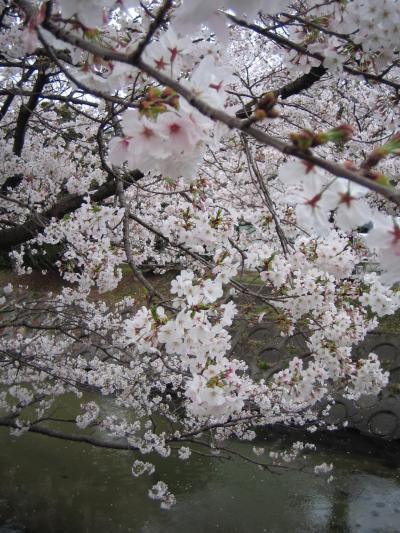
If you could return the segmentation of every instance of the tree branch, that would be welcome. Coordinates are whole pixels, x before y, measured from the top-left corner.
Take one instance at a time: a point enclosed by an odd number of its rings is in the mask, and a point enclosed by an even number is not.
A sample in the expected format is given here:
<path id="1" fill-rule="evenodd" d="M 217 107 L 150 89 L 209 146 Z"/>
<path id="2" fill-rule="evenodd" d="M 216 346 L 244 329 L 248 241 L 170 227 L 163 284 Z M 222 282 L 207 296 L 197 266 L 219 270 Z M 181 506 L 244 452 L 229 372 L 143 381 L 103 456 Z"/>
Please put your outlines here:
<path id="1" fill-rule="evenodd" d="M 317 67 L 312 67 L 309 73 L 303 75 L 278 89 L 271 91 L 276 97 L 280 97 L 282 99 L 286 99 L 301 92 L 310 88 L 315 83 L 320 80 L 327 70 L 322 64 Z M 236 113 L 236 117 L 243 119 L 248 118 L 252 111 L 253 106 L 263 95 L 258 98 L 255 98 L 244 106 L 244 109 Z"/>
<path id="2" fill-rule="evenodd" d="M 38 424 L 39 425 L 31 425 L 27 431 L 31 433 L 34 433 L 58 439 L 87 444 L 97 447 L 118 450 L 138 451 L 138 449 L 132 445 L 103 440 L 95 437 L 70 433 L 66 433 L 55 429 L 48 428 Z M 20 427 L 14 420 L 7 418 L 0 418 L 0 426 L 13 428 L 18 430 Z"/>
<path id="3" fill-rule="evenodd" d="M 46 85 L 48 77 L 44 69 L 39 70 L 39 71 L 34 84 L 31 95 L 26 105 L 22 104 L 18 115 L 14 137 L 13 151 L 15 155 L 20 156 L 24 145 L 26 129 L 27 129 L 28 122 L 32 114 L 39 102 L 40 96 L 45 85 Z"/>
<path id="4" fill-rule="evenodd" d="M 23 243 L 33 238 L 43 231 L 51 219 L 61 219 L 66 215 L 76 210 L 81 206 L 88 194 L 81 195 L 67 195 L 58 202 L 44 212 L 31 215 L 26 222 L 14 228 L 0 232 L 0 251 L 9 251 L 13 247 Z M 117 189 L 115 180 L 110 180 L 97 189 L 96 191 L 89 195 L 91 202 L 99 202 L 115 194 Z M 129 173 L 124 182 L 125 189 L 132 183 L 139 180 L 143 177 L 143 173 L 138 170 Z"/>
<path id="5" fill-rule="evenodd" d="M 236 129 L 244 132 L 265 145 L 270 146 L 283 153 L 291 155 L 307 161 L 326 170 L 336 176 L 344 177 L 380 194 L 400 206 L 400 193 L 367 178 L 360 173 L 349 170 L 338 164 L 313 155 L 308 152 L 301 151 L 292 145 L 287 144 L 267 134 L 260 129 L 249 126 L 248 121 L 239 119 L 230 115 L 222 110 L 214 108 L 194 95 L 191 90 L 183 86 L 178 82 L 145 63 L 140 59 L 133 64 L 131 55 L 127 55 L 95 44 L 80 37 L 69 33 L 50 22 L 43 24 L 54 36 L 104 59 L 121 62 L 138 67 L 163 85 L 170 87 L 187 100 L 191 105 L 210 118 L 222 122 L 232 129 Z M 32 6 L 25 0 L 17 0 L 21 6 L 28 5 L 27 9 L 32 13 Z"/>
<path id="6" fill-rule="evenodd" d="M 323 55 L 317 52 L 313 53 L 309 51 L 306 47 L 292 41 L 280 35 L 258 25 L 249 23 L 231 14 L 225 13 L 228 18 L 238 25 L 242 27 L 253 31 L 268 38 L 277 44 L 289 49 L 295 50 L 299 53 L 318 60 L 322 63 L 325 59 Z M 371 81 L 378 82 L 391 87 L 397 90 L 400 90 L 400 84 L 382 77 L 382 76 L 355 69 L 344 64 L 343 70 L 349 74 L 362 77 L 367 81 Z"/>
<path id="7" fill-rule="evenodd" d="M 3 119 L 7 112 L 14 99 L 15 95 L 18 93 L 18 89 L 7 89 L 0 91 L 0 95 L 8 95 L 4 102 L 0 111 L 0 121 Z M 35 67 L 30 67 L 21 77 L 21 78 L 17 84 L 17 87 L 19 88 L 28 80 L 35 70 Z"/>

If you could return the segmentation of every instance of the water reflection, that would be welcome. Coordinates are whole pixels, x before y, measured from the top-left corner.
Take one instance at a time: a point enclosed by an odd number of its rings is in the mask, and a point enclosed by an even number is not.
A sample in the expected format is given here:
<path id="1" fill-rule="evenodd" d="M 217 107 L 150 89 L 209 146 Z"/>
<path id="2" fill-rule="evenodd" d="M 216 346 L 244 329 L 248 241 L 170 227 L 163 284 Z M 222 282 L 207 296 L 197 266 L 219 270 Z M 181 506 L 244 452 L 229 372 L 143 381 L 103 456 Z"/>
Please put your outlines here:
<path id="1" fill-rule="evenodd" d="M 293 472 L 280 475 L 272 475 L 236 460 L 221 462 L 217 460 L 194 456 L 187 462 L 175 460 L 158 460 L 158 472 L 153 477 L 136 480 L 130 476 L 130 467 L 135 455 L 128 452 L 115 452 L 28 434 L 18 438 L 11 438 L 3 428 L 0 432 L 0 532 L 48 533 L 81 532 L 187 533 L 222 532 L 226 533 L 257 532 L 400 532 L 400 492 L 399 469 L 384 466 L 375 459 L 330 452 L 313 457 L 315 464 L 326 461 L 335 463 L 335 479 L 330 485 L 325 480 L 305 473 Z M 169 483 L 178 500 L 177 506 L 171 511 L 163 511 L 146 496 L 147 491 L 159 478 Z M 250 453 L 252 445 L 239 445 L 242 451 Z"/>

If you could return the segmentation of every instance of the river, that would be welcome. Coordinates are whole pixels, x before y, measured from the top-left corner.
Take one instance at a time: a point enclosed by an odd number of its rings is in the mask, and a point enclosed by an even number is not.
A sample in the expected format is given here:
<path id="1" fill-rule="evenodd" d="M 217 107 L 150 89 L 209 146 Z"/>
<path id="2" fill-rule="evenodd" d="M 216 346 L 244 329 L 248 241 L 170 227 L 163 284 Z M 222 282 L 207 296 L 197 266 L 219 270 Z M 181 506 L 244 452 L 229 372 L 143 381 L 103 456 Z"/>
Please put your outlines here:
<path id="1" fill-rule="evenodd" d="M 123 532 L 146 533 L 161 532 L 166 533 L 319 532 L 400 532 L 400 463 L 388 462 L 384 454 L 351 453 L 322 446 L 310 455 L 310 466 L 324 462 L 334 463 L 333 482 L 327 483 L 326 478 L 295 470 L 275 475 L 237 459 L 226 461 L 193 455 L 186 462 L 173 458 L 156 460 L 157 472 L 150 477 L 135 479 L 130 472 L 134 456 L 131 452 L 111 451 L 30 434 L 12 438 L 6 429 L 0 429 L 0 532 L 61 533 L 71 532 L 104 533 Z M 169 511 L 161 510 L 157 503 L 147 497 L 147 490 L 159 479 L 166 481 L 177 498 L 177 505 Z M 266 445 L 266 452 L 282 448 L 281 438 L 268 439 L 256 445 Z M 250 455 L 253 444 L 237 444 L 235 448 Z"/>

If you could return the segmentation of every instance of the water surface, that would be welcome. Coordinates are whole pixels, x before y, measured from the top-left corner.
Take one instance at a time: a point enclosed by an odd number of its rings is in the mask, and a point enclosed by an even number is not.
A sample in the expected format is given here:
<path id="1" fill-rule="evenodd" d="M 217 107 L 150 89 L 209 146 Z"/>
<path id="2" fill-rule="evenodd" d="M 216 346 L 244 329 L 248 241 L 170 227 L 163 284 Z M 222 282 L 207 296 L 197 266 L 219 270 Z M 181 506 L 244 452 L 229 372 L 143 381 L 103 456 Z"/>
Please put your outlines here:
<path id="1" fill-rule="evenodd" d="M 324 478 L 297 471 L 274 475 L 237 459 L 226 461 L 193 455 L 188 461 L 156 459 L 158 471 L 151 477 L 136 479 L 130 473 L 134 453 L 100 449 L 77 443 L 71 443 L 32 434 L 11 438 L 7 429 L 0 429 L 0 532 L 50 533 L 79 532 L 191 533 L 220 532 L 228 533 L 257 532 L 400 532 L 400 468 L 386 464 L 384 458 L 321 450 L 312 455 L 310 466 L 326 461 L 335 463 L 334 480 L 329 485 Z M 177 498 L 177 505 L 170 511 L 162 511 L 157 503 L 147 498 L 147 491 L 159 478 L 167 482 Z M 250 455 L 253 444 L 236 444 L 237 449 Z M 268 449 L 279 449 L 280 443 L 276 440 L 266 445 Z"/>

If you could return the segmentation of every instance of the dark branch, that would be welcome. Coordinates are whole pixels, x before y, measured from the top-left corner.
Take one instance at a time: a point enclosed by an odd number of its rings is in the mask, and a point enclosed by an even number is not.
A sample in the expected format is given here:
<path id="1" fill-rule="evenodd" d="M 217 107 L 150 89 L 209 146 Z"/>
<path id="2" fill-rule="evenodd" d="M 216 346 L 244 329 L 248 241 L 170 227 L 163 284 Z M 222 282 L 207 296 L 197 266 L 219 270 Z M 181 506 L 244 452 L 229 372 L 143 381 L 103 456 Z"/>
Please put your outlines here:
<path id="1" fill-rule="evenodd" d="M 64 440 L 89 444 L 93 446 L 98 447 L 119 450 L 126 450 L 137 451 L 138 449 L 131 445 L 117 442 L 102 440 L 98 438 L 90 436 L 63 432 L 40 425 L 31 425 L 28 430 L 29 432 Z M 16 422 L 14 420 L 7 418 L 0 418 L 0 426 L 8 427 L 16 429 L 20 429 Z"/>
<path id="2" fill-rule="evenodd" d="M 311 68 L 310 72 L 298 78 L 292 82 L 287 84 L 280 89 L 274 91 L 276 95 L 283 99 L 286 99 L 292 96 L 301 92 L 309 89 L 315 83 L 320 80 L 327 70 L 323 65 L 319 65 L 319 66 Z"/>
<path id="3" fill-rule="evenodd" d="M 319 65 L 319 66 L 311 68 L 310 72 L 301 76 L 293 81 L 276 90 L 272 91 L 276 96 L 282 99 L 286 99 L 303 91 L 307 90 L 312 87 L 313 84 L 320 80 L 323 75 L 328 71 L 323 65 Z M 237 118 L 245 119 L 251 114 L 253 105 L 257 102 L 258 99 L 254 99 L 245 105 L 246 106 L 236 114 Z"/>
<path id="4" fill-rule="evenodd" d="M 0 121 L 3 119 L 7 112 L 14 99 L 14 98 L 18 91 L 18 89 L 11 89 L 7 90 L 4 90 L 0 92 L 1 95 L 8 95 L 4 102 L 0 111 Z M 35 70 L 35 67 L 30 67 L 24 74 L 21 78 L 17 85 L 18 88 L 22 86 L 30 77 Z"/>
<path id="5" fill-rule="evenodd" d="M 26 105 L 22 104 L 18 115 L 14 138 L 13 151 L 15 155 L 20 156 L 24 145 L 25 138 L 28 122 L 32 114 L 39 102 L 42 91 L 47 82 L 48 76 L 44 70 L 40 70 L 35 81 L 32 91 L 32 93 Z"/>
<path id="6" fill-rule="evenodd" d="M 40 233 L 42 233 L 51 219 L 61 219 L 66 215 L 78 209 L 83 203 L 87 195 L 66 195 L 57 203 L 45 211 L 39 214 L 37 213 L 30 216 L 25 223 L 14 228 L 5 230 L 0 233 L 0 251 L 8 251 L 15 246 L 19 245 L 35 237 Z M 110 180 L 97 189 L 95 192 L 89 195 L 91 202 L 100 202 L 116 193 L 116 184 L 114 180 Z M 124 180 L 124 187 L 127 187 L 136 181 L 140 180 L 143 176 L 142 172 L 136 170 L 131 172 Z"/>
<path id="7" fill-rule="evenodd" d="M 317 52 L 311 52 L 304 46 L 289 40 L 285 37 L 258 25 L 249 23 L 231 14 L 226 14 L 228 18 L 241 27 L 251 30 L 266 37 L 277 44 L 289 50 L 295 50 L 299 53 L 318 60 L 322 63 L 325 59 L 323 55 Z M 362 77 L 367 81 L 378 82 L 391 87 L 397 90 L 400 90 L 400 84 L 396 82 L 383 77 L 383 76 L 374 74 L 353 68 L 347 65 L 343 65 L 343 70 L 348 73 L 353 75 Z"/>

